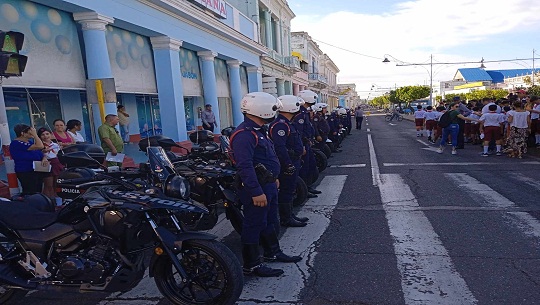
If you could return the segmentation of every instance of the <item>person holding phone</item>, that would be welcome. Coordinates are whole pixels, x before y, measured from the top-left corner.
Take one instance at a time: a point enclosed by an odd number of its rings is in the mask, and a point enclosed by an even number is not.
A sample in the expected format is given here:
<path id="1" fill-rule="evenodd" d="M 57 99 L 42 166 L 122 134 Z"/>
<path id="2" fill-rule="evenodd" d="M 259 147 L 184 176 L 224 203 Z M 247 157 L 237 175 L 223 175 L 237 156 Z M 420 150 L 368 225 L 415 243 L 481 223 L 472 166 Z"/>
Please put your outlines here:
<path id="1" fill-rule="evenodd" d="M 36 129 L 25 124 L 19 124 L 14 127 L 14 131 L 17 136 L 10 144 L 9 151 L 15 163 L 15 171 L 22 188 L 22 195 L 28 195 L 42 192 L 43 177 L 48 173 L 36 172 L 35 173 L 33 163 L 35 161 L 41 161 L 43 166 L 48 166 L 49 162 L 47 158 L 42 152 L 44 146 L 42 141 L 37 134 Z"/>

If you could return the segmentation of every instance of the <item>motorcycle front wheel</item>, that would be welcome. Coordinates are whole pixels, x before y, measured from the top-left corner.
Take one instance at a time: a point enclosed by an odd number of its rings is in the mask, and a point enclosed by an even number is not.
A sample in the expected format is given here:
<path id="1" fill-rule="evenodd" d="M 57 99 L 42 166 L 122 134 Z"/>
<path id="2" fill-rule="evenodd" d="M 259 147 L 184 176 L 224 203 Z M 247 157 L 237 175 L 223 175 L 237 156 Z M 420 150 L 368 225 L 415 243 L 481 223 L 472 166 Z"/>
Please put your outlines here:
<path id="1" fill-rule="evenodd" d="M 316 160 L 316 162 L 319 173 L 324 171 L 327 167 L 328 165 L 328 161 L 326 155 L 321 151 L 314 151 Z"/>
<path id="2" fill-rule="evenodd" d="M 181 264 L 188 276 L 187 282 L 183 282 L 181 277 L 168 256 L 164 255 L 159 257 L 154 266 L 154 275 L 156 284 L 161 293 L 171 302 L 176 305 L 199 304 L 235 304 L 241 294 L 244 283 L 241 265 L 233 252 L 223 244 L 217 241 L 201 240 L 190 240 L 182 242 L 182 250 L 177 254 Z"/>
<path id="3" fill-rule="evenodd" d="M 11 288 L 7 288 L 4 286 L 0 286 L 0 304 L 9 304 L 9 300 L 22 298 L 27 294 L 26 290 L 15 289 Z"/>

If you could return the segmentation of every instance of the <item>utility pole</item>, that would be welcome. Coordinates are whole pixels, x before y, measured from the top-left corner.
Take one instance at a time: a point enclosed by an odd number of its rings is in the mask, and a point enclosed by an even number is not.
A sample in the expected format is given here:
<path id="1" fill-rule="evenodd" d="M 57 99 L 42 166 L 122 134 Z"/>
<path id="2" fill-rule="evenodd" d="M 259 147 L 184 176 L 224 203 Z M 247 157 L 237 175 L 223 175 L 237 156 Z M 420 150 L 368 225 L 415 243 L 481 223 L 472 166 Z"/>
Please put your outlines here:
<path id="1" fill-rule="evenodd" d="M 535 51 L 533 48 L 533 58 L 532 65 L 533 69 L 532 74 L 532 86 L 534 86 L 535 82 L 535 55 Z"/>
<path id="2" fill-rule="evenodd" d="M 430 94 L 429 105 L 432 106 L 433 104 L 432 94 L 433 92 L 432 88 L 433 74 L 433 57 L 431 53 L 430 58 Z"/>

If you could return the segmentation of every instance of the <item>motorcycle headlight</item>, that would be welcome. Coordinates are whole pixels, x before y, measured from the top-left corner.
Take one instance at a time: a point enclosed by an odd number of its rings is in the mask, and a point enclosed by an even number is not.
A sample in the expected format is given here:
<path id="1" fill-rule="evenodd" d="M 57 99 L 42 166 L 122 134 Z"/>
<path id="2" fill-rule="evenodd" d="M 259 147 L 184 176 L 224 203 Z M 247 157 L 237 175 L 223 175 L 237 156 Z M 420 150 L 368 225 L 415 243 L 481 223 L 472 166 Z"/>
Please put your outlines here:
<path id="1" fill-rule="evenodd" d="M 190 196 L 190 186 L 188 181 L 184 178 L 180 176 L 174 175 L 170 175 L 167 179 L 164 184 L 164 192 L 166 196 L 174 198 L 180 198 L 186 200 L 188 200 Z"/>

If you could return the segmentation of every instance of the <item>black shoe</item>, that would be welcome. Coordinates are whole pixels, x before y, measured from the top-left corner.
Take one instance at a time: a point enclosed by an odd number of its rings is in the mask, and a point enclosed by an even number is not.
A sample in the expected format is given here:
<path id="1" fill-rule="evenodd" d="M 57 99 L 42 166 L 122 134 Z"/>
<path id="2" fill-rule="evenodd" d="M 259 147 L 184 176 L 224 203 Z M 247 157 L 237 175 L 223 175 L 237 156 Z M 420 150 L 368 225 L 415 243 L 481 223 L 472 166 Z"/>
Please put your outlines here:
<path id="1" fill-rule="evenodd" d="M 310 187 L 309 186 L 308 191 L 309 193 L 316 194 L 321 194 L 322 192 L 318 190 L 314 189 Z"/>
<path id="2" fill-rule="evenodd" d="M 317 198 L 318 196 L 314 194 L 308 192 L 307 197 L 308 198 Z"/>
<path id="3" fill-rule="evenodd" d="M 302 257 L 300 256 L 291 256 L 287 255 L 280 251 L 275 255 L 271 257 L 266 257 L 266 255 L 263 259 L 267 262 L 277 262 L 290 263 L 294 263 L 298 262 L 302 260 Z"/>
<path id="4" fill-rule="evenodd" d="M 283 274 L 285 272 L 281 269 L 277 269 L 271 268 L 263 264 L 250 268 L 243 268 L 243 273 L 246 275 L 250 276 L 269 277 L 277 277 Z"/>
<path id="5" fill-rule="evenodd" d="M 281 221 L 281 226 L 288 227 L 304 227 L 308 224 L 306 222 L 302 222 L 298 221 L 291 217 L 288 221 Z"/>
<path id="6" fill-rule="evenodd" d="M 304 222 L 306 222 L 310 219 L 306 217 L 298 217 L 294 215 L 292 215 L 292 218 L 296 220 L 297 221 L 306 223 Z"/>

